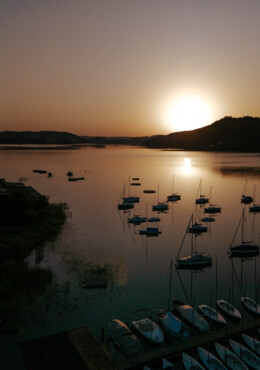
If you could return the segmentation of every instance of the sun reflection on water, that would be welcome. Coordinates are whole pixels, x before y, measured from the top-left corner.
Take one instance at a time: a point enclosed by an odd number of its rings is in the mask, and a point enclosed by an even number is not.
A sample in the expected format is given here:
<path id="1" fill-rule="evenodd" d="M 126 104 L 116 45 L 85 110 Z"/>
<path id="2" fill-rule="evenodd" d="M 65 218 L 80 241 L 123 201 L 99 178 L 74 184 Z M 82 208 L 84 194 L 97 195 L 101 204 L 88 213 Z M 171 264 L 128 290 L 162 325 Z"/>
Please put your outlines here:
<path id="1" fill-rule="evenodd" d="M 186 174 L 190 174 L 192 171 L 191 162 L 190 158 L 184 158 L 183 168 L 183 172 Z"/>

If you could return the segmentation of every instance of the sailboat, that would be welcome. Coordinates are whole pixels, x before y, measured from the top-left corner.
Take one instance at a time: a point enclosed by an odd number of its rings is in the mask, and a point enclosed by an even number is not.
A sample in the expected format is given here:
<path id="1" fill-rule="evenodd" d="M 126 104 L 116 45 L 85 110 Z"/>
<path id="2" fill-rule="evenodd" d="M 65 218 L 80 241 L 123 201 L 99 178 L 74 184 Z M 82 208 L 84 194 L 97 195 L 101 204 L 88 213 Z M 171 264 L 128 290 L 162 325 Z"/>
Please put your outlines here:
<path id="1" fill-rule="evenodd" d="M 249 212 L 257 213 L 260 212 L 260 205 L 258 205 L 254 203 L 254 205 L 250 207 L 249 208 Z M 254 200 L 255 198 L 255 185 L 254 187 Z"/>
<path id="2" fill-rule="evenodd" d="M 115 342 L 126 356 L 131 356 L 144 352 L 144 348 L 139 340 L 136 336 L 129 328 L 126 324 L 119 320 L 115 319 L 113 320 L 108 322 L 108 326 L 110 334 Z"/>
<path id="3" fill-rule="evenodd" d="M 228 316 L 232 319 L 237 320 L 241 320 L 241 315 L 240 313 L 233 305 L 222 299 L 221 300 L 217 300 L 217 304 L 220 309 L 224 314 Z"/>
<path id="4" fill-rule="evenodd" d="M 173 177 L 172 188 L 172 192 L 171 194 L 167 196 L 167 201 L 173 201 L 171 202 L 177 201 L 181 199 L 181 195 L 177 194 L 179 193 L 175 193 L 173 192 L 174 186 L 174 175 Z"/>
<path id="5" fill-rule="evenodd" d="M 133 217 L 129 217 L 128 219 L 128 223 L 132 223 L 133 224 L 138 225 L 147 221 L 147 218 L 146 217 L 142 217 L 138 215 L 134 215 Z"/>
<path id="6" fill-rule="evenodd" d="M 189 229 L 189 225 L 192 219 L 193 215 L 192 215 L 190 219 L 189 223 L 184 235 L 178 254 L 176 258 L 177 267 L 180 268 L 185 269 L 193 269 L 207 267 L 207 266 L 211 266 L 212 262 L 212 257 L 208 255 L 201 252 L 198 253 L 196 249 L 196 239 L 198 235 L 191 235 L 191 255 L 184 257 L 179 258 L 185 239 Z M 193 251 L 193 239 L 195 237 L 194 249 Z"/>
<path id="7" fill-rule="evenodd" d="M 210 203 L 208 207 L 204 208 L 204 213 L 213 214 L 220 213 L 221 211 L 221 207 L 213 204 L 211 203 L 212 193 L 212 186 L 211 186 L 209 194 L 210 194 L 209 199 L 209 201 Z"/>
<path id="8" fill-rule="evenodd" d="M 188 353 L 183 352 L 182 354 L 182 358 L 183 364 L 186 370 L 204 370 L 205 368 L 201 365 L 200 364 L 197 360 L 187 354 Z"/>
<path id="9" fill-rule="evenodd" d="M 247 366 L 243 363 L 239 357 L 226 347 L 223 346 L 218 343 L 215 343 L 215 347 L 218 354 L 221 359 L 230 369 L 235 370 L 248 370 Z"/>
<path id="10" fill-rule="evenodd" d="M 231 244 L 230 249 L 229 247 L 231 257 L 249 257 L 254 256 L 259 254 L 259 247 L 257 244 L 253 244 L 253 242 L 248 242 L 244 241 L 244 208 L 240 219 L 234 236 Z M 242 239 L 241 244 L 234 246 L 232 246 L 241 222 L 242 222 Z"/>
<path id="11" fill-rule="evenodd" d="M 184 319 L 187 321 L 196 329 L 201 333 L 202 333 L 206 332 L 210 330 L 210 326 L 206 320 L 195 310 L 192 306 L 183 304 L 185 305 L 180 305 L 176 307 L 176 309 L 182 317 Z"/>
<path id="12" fill-rule="evenodd" d="M 198 307 L 202 314 L 204 314 L 205 318 L 206 318 L 215 324 L 222 326 L 224 326 L 226 325 L 226 321 L 222 315 L 211 307 L 206 305 L 199 305 Z"/>
<path id="13" fill-rule="evenodd" d="M 129 176 L 128 185 L 128 195 L 127 197 L 123 197 L 123 202 L 126 203 L 138 203 L 140 201 L 140 197 L 136 196 L 130 196 L 130 178 Z"/>
<path id="14" fill-rule="evenodd" d="M 260 341 L 254 338 L 243 333 L 242 332 L 242 336 L 247 345 L 255 352 L 259 355 L 260 355 Z"/>
<path id="15" fill-rule="evenodd" d="M 196 196 L 196 200 L 195 203 L 198 204 L 205 204 L 209 203 L 209 198 L 204 195 L 203 196 L 201 191 L 202 183 L 202 179 L 201 177 L 198 189 Z"/>
<path id="16" fill-rule="evenodd" d="M 125 210 L 134 208 L 134 206 L 133 202 L 128 202 L 123 199 L 127 199 L 123 197 L 125 194 L 125 184 L 124 182 L 124 186 L 121 194 L 120 197 L 118 204 L 118 210 Z M 121 200 L 121 204 L 120 202 Z"/>
<path id="17" fill-rule="evenodd" d="M 241 198 L 241 203 L 248 204 L 250 204 L 254 200 L 252 196 L 246 195 L 247 189 L 247 178 L 246 178 L 244 187 Z"/>
<path id="18" fill-rule="evenodd" d="M 220 369 L 227 370 L 227 369 L 219 359 L 211 353 L 212 352 L 207 351 L 201 347 L 198 347 L 198 352 L 201 359 L 207 369 Z"/>
<path id="19" fill-rule="evenodd" d="M 260 316 L 260 306 L 252 299 L 249 297 L 245 296 L 240 298 L 242 303 L 245 307 L 252 315 L 256 316 Z"/>
<path id="20" fill-rule="evenodd" d="M 132 327 L 140 334 L 145 338 L 151 342 L 159 344 L 164 342 L 164 335 L 162 330 L 159 326 L 158 324 L 157 324 L 149 318 L 148 317 L 137 321 L 132 321 Z"/>
<path id="21" fill-rule="evenodd" d="M 158 184 L 158 188 L 157 192 L 158 202 L 157 204 L 152 206 L 153 211 L 163 212 L 167 211 L 169 207 L 168 204 L 167 204 L 163 202 L 159 202 L 159 182 Z"/>
<path id="22" fill-rule="evenodd" d="M 250 350 L 246 347 L 242 345 L 242 344 L 230 339 L 229 340 L 230 344 L 233 351 L 248 365 L 252 368 L 255 369 L 260 369 L 260 360 L 258 356 L 257 356 Z"/>
<path id="23" fill-rule="evenodd" d="M 207 232 L 207 226 L 203 225 L 200 223 L 196 221 L 196 211 L 195 214 L 195 223 L 193 220 L 193 213 L 192 215 L 190 224 L 188 226 L 188 231 L 189 233 L 198 234 L 205 232 Z"/>

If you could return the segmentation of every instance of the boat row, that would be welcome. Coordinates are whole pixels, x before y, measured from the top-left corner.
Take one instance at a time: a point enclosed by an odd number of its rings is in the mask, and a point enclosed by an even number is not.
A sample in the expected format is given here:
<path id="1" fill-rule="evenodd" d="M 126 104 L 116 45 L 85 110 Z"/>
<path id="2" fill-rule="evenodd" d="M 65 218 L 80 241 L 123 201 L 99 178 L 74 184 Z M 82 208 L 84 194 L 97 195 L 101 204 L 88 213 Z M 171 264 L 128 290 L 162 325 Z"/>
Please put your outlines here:
<path id="1" fill-rule="evenodd" d="M 184 323 L 170 312 L 160 316 L 160 323 L 158 324 L 153 321 L 148 317 L 137 321 L 132 321 L 130 329 L 126 324 L 119 320 L 115 319 L 108 323 L 109 332 L 115 343 L 126 357 L 137 355 L 145 351 L 145 348 L 134 332 L 138 333 L 145 339 L 151 343 L 158 345 L 164 343 L 164 333 L 162 327 L 169 334 L 181 340 L 185 340 L 189 338 L 190 332 Z M 184 352 L 182 354 L 182 359 L 184 367 L 188 370 L 195 369 L 227 369 L 227 367 L 234 370 L 239 369 L 244 370 L 249 369 L 260 369 L 260 360 L 258 356 L 260 353 L 260 341 L 253 337 L 247 335 L 243 333 L 242 336 L 245 345 L 235 341 L 233 339 L 229 339 L 230 348 L 215 342 L 215 349 L 219 358 L 209 351 L 201 347 L 197 348 L 200 359 L 203 365 L 192 356 Z M 183 312 L 186 319 L 193 320 L 203 332 L 210 329 L 207 326 L 195 312 L 191 312 L 189 307 L 182 307 Z M 174 364 L 163 358 L 163 368 L 174 369 Z M 143 369 L 150 369 L 147 364 Z"/>

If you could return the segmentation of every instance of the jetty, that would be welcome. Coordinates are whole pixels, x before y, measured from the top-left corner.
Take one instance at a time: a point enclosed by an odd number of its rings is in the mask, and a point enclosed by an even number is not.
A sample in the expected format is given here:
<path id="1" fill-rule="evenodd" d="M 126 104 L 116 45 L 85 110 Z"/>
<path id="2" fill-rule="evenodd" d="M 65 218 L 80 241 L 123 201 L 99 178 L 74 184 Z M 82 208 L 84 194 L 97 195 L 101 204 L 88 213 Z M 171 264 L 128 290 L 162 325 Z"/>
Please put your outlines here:
<path id="1" fill-rule="evenodd" d="M 257 329 L 260 328 L 260 318 L 256 318 L 246 322 L 232 325 L 226 328 L 215 329 L 200 335 L 193 334 L 189 339 L 182 341 L 167 338 L 165 343 L 159 347 L 155 346 L 148 346 L 144 352 L 138 355 L 127 358 L 113 345 L 111 341 L 101 344 L 87 326 L 67 332 L 53 335 L 26 342 L 20 343 L 19 346 L 24 362 L 26 369 L 35 369 L 39 370 L 49 368 L 54 368 L 53 365 L 57 368 L 62 368 L 66 363 L 66 368 L 114 370 L 126 370 L 143 369 L 143 365 L 155 366 L 160 368 L 161 364 L 162 358 L 167 358 L 175 364 L 176 369 L 183 369 L 181 358 L 182 352 L 195 353 L 198 346 L 206 346 L 212 350 L 215 341 L 226 346 L 230 337 L 240 342 L 242 341 L 241 332 L 254 336 L 257 336 Z"/>

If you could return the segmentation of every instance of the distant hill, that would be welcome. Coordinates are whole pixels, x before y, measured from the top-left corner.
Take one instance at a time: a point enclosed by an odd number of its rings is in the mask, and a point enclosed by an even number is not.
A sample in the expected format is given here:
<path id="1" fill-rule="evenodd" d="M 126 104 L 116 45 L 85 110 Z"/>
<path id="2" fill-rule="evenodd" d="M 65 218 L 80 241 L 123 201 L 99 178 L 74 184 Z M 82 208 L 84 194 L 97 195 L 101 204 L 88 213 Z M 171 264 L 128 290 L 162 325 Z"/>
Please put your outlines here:
<path id="1" fill-rule="evenodd" d="M 71 144 L 82 143 L 85 141 L 81 137 L 67 132 L 45 131 L 23 131 L 19 132 L 15 131 L 4 131 L 0 133 L 0 144 Z"/>
<path id="2" fill-rule="evenodd" d="M 150 137 L 105 137 L 97 136 L 99 137 L 89 136 L 80 136 L 66 132 L 48 131 L 2 131 L 0 134 L 0 144 L 100 144 L 104 145 L 113 144 L 136 145 L 140 145 Z"/>
<path id="3" fill-rule="evenodd" d="M 249 117 L 235 118 L 228 116 L 205 127 L 191 131 L 187 131 L 172 133 L 168 135 L 161 135 L 147 140 L 144 145 L 150 148 L 167 148 L 189 150 L 216 151 L 228 151 L 251 152 L 260 152 L 260 118 Z"/>

